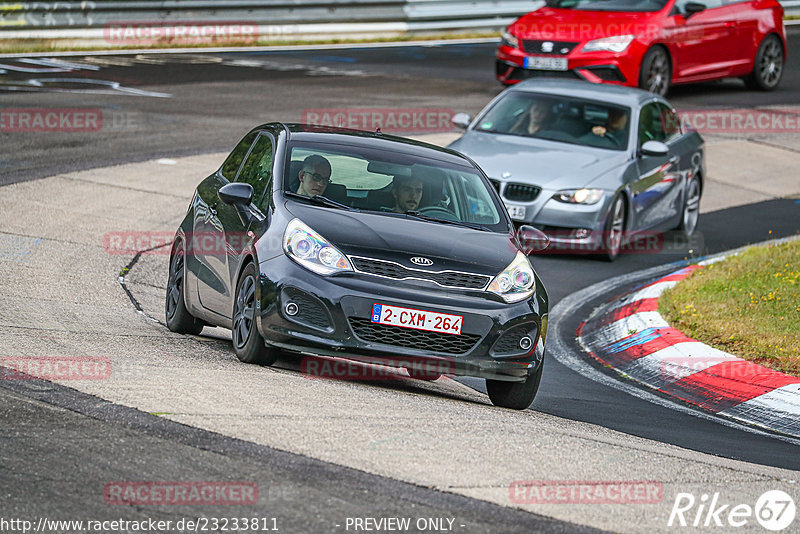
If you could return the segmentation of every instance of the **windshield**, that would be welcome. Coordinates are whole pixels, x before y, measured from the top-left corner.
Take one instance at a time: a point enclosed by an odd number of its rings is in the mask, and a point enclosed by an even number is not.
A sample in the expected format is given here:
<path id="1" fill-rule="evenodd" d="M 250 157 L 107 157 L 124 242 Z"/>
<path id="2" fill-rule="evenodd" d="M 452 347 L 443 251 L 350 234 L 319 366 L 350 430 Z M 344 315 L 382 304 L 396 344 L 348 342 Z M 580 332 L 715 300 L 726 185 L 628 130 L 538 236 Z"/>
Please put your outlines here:
<path id="1" fill-rule="evenodd" d="M 515 135 L 586 146 L 615 150 L 624 150 L 628 147 L 630 108 L 572 98 L 517 91 L 509 91 L 506 96 L 497 102 L 477 123 L 475 130 L 491 133 Z"/>
<path id="2" fill-rule="evenodd" d="M 667 0 L 547 0 L 547 6 L 567 9 L 605 11 L 646 12 L 653 12 L 658 11 L 666 6 Z"/>
<path id="3" fill-rule="evenodd" d="M 290 146 L 283 187 L 285 191 L 309 197 L 320 196 L 337 203 L 318 203 L 322 206 L 354 209 L 404 217 L 422 217 L 444 222 L 506 231 L 507 220 L 499 214 L 502 208 L 490 193 L 479 172 L 471 166 L 463 166 L 403 153 L 326 143 L 293 142 Z"/>

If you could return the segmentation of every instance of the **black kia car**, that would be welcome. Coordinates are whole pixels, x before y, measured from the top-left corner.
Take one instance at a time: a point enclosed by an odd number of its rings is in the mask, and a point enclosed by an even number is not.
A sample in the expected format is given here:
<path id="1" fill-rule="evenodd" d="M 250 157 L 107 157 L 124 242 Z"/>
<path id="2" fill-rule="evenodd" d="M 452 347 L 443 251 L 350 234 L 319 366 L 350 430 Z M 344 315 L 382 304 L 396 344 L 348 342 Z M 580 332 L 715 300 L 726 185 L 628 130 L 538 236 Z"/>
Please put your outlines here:
<path id="1" fill-rule="evenodd" d="M 434 381 L 444 373 L 485 378 L 490 399 L 495 405 L 518 409 L 528 408 L 535 396 L 542 376 L 548 307 L 547 293 L 525 253 L 548 246 L 546 236 L 529 226 L 516 230 L 495 190 L 477 164 L 457 152 L 403 138 L 375 133 L 292 124 L 270 123 L 255 128 L 242 139 L 217 171 L 200 183 L 172 244 L 166 303 L 166 322 L 171 331 L 198 334 L 206 324 L 230 328 L 236 356 L 244 362 L 271 366 L 281 351 L 334 357 L 406 368 L 412 377 Z"/>

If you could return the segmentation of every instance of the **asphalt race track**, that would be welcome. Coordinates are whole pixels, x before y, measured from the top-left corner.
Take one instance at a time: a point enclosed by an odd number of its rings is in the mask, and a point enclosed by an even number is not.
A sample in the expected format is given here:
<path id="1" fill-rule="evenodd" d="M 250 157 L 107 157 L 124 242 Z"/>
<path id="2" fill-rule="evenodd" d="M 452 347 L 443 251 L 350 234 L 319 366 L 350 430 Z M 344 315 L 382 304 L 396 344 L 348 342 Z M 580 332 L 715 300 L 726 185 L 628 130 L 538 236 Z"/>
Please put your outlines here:
<path id="1" fill-rule="evenodd" d="M 132 257 L 88 254 L 106 225 L 116 230 L 116 215 L 130 227 L 167 227 L 183 215 L 192 188 L 222 157 L 208 157 L 189 172 L 179 169 L 183 157 L 227 152 L 249 127 L 273 120 L 299 121 L 308 109 L 377 108 L 450 109 L 474 114 L 501 89 L 493 78 L 493 43 L 291 51 L 90 56 L 80 54 L 34 64 L 0 57 L 0 106 L 4 108 L 88 108 L 103 114 L 103 128 L 85 132 L 0 132 L 0 236 L 6 241 L 44 239 L 67 273 L 13 257 L 0 245 L 0 338 L 4 351 L 56 354 L 85 344 L 97 354 L 104 349 L 135 379 L 123 390 L 77 389 L 35 380 L 0 382 L 0 516 L 62 519 L 232 517 L 241 509 L 181 507 L 114 507 L 97 498 L 110 480 L 255 480 L 260 487 L 260 501 L 245 514 L 275 517 L 284 532 L 345 531 L 346 517 L 454 517 L 456 532 L 575 532 L 587 525 L 614 531 L 665 530 L 672 489 L 727 485 L 745 499 L 794 480 L 800 468 L 800 450 L 795 443 L 656 405 L 593 381 L 549 358 L 539 394 L 529 412 L 518 414 L 489 408 L 480 380 L 317 385 L 298 378 L 297 365 L 287 360 L 271 371 L 239 365 L 219 332 L 183 339 L 137 313 L 116 276 Z M 624 256 L 612 264 L 575 256 L 536 256 L 533 264 L 546 285 L 553 305 L 576 290 L 618 275 L 800 232 L 800 202 L 793 198 L 764 200 L 702 214 L 698 229 L 703 240 L 694 248 Z M 658 512 L 519 506 L 508 501 L 507 482 L 515 480 L 512 456 L 524 456 L 519 469 L 521 478 L 640 480 L 663 464 L 665 484 L 673 484 Z M 790 31 L 789 61 L 782 85 L 775 93 L 752 93 L 735 80 L 674 88 L 669 98 L 679 108 L 747 108 L 779 105 L 798 109 L 800 101 L 799 31 Z M 158 321 L 166 258 L 155 254 L 131 264 L 131 296 L 146 315 Z M 65 314 L 64 324 L 79 324 L 86 318 L 74 300 L 64 307 L 41 286 L 64 284 L 64 295 L 80 295 L 80 283 L 103 279 L 97 295 L 99 334 L 47 326 L 49 317 Z M 129 181 L 110 192 L 106 205 L 91 197 L 94 186 L 110 183 L 90 171 L 118 164 Z M 350 448 L 348 415 L 355 421 L 365 405 L 371 407 L 367 452 Z M 795 135 L 754 137 L 751 141 L 800 153 Z M 144 408 L 155 390 L 186 411 Z M 262 392 L 245 395 L 264 380 L 269 393 L 295 391 L 298 405 Z M 452 445 L 466 475 L 451 478 L 446 451 Z M 147 368 L 140 359 L 172 350 L 176 359 Z M 249 401 L 257 399 L 276 411 L 248 418 Z M 324 422 L 304 421 L 314 401 L 322 407 Z M 178 159 L 178 167 L 148 163 L 158 158 Z M 197 408 L 194 397 L 206 399 L 215 391 L 213 403 Z M 506 433 L 514 445 L 505 450 L 497 435 Z M 582 317 L 567 318 L 565 328 L 574 330 Z M 502 476 L 491 476 L 493 466 L 507 467 Z M 595 303 L 587 302 L 580 313 L 588 314 Z M 113 322 L 129 322 L 131 333 Z M 184 395 L 168 396 L 173 386 Z M 42 301 L 53 309 L 35 309 Z M 73 178 L 51 181 L 56 174 Z"/>

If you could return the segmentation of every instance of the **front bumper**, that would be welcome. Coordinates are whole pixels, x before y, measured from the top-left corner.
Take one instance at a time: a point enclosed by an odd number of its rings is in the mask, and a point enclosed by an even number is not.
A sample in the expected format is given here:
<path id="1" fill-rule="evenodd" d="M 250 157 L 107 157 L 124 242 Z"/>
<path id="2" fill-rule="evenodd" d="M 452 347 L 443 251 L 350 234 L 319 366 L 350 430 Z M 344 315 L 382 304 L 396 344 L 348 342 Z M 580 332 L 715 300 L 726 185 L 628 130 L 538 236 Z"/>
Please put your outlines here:
<path id="1" fill-rule="evenodd" d="M 529 78 L 542 77 L 557 77 L 575 79 L 580 79 L 594 83 L 604 83 L 636 87 L 638 83 L 640 61 L 636 59 L 635 54 L 631 54 L 629 49 L 625 52 L 617 54 L 610 52 L 580 52 L 582 45 L 578 45 L 566 56 L 567 62 L 567 71 L 530 69 L 524 67 L 525 57 L 532 56 L 518 48 L 513 48 L 501 45 L 497 50 L 496 57 L 496 76 L 499 81 L 508 85 L 516 83 Z"/>
<path id="2" fill-rule="evenodd" d="M 428 281 L 396 281 L 359 273 L 349 273 L 326 277 L 315 274 L 298 265 L 284 255 L 260 263 L 257 299 L 257 325 L 267 344 L 293 351 L 330 356 L 400 367 L 424 361 L 449 374 L 513 381 L 523 380 L 538 369 L 544 356 L 544 339 L 547 325 L 542 329 L 542 316 L 546 319 L 547 301 L 543 286 L 537 277 L 537 292 L 529 299 L 512 305 L 495 300 L 484 293 L 442 288 Z M 461 335 L 433 333 L 414 329 L 371 323 L 372 306 L 377 303 L 463 316 Z M 529 350 L 521 350 L 513 341 L 527 335 L 535 342 Z M 291 315 L 285 311 L 288 303 L 297 304 L 298 311 Z"/>

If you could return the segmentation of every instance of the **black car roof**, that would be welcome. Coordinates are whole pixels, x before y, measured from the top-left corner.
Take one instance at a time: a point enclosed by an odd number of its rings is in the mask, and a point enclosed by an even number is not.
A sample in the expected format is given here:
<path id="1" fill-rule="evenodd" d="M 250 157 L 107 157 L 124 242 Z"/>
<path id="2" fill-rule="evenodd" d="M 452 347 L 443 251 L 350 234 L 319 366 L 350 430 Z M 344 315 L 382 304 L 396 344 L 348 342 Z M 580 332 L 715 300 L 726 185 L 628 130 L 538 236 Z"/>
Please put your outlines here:
<path id="1" fill-rule="evenodd" d="M 289 133 L 288 140 L 342 144 L 376 148 L 380 148 L 383 144 L 385 149 L 430 158 L 441 160 L 448 163 L 473 167 L 472 161 L 456 151 L 421 141 L 389 134 L 334 127 L 313 125 L 298 123 L 268 123 L 259 126 L 255 129 L 278 126 L 284 128 Z"/>

